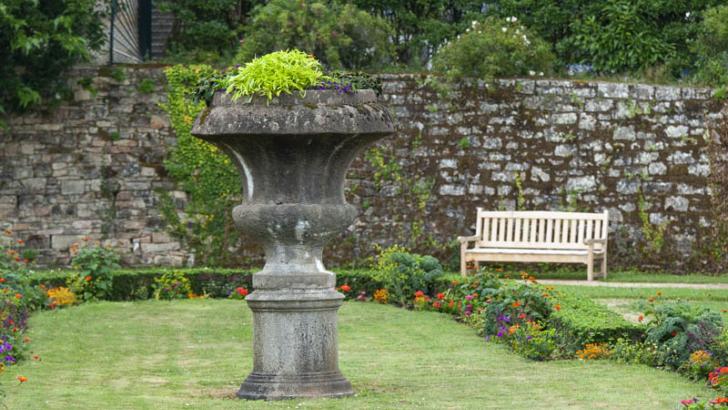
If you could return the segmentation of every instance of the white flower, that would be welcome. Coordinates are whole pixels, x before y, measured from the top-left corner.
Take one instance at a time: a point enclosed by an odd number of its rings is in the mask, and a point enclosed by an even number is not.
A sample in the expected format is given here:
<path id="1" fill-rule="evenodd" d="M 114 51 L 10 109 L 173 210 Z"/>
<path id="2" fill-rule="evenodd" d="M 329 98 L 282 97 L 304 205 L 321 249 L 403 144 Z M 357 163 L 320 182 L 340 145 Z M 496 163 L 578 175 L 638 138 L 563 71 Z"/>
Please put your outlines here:
<path id="1" fill-rule="evenodd" d="M 507 28 L 506 27 L 503 27 L 501 28 L 502 32 L 505 32 L 503 33 L 507 32 Z"/>
<path id="2" fill-rule="evenodd" d="M 511 22 L 509 23 L 513 23 L 517 22 L 517 18 L 514 16 L 512 16 L 507 18 L 506 17 L 506 21 Z"/>
<path id="3" fill-rule="evenodd" d="M 478 21 L 474 20 L 471 22 L 471 26 L 474 30 L 478 25 Z"/>
<path id="4" fill-rule="evenodd" d="M 531 42 L 530 42 L 525 34 L 523 35 L 522 36 L 523 41 L 526 46 L 530 45 Z"/>
<path id="5" fill-rule="evenodd" d="M 543 72 L 539 72 L 539 76 L 544 76 L 544 73 Z"/>
<path id="6" fill-rule="evenodd" d="M 690 17 L 691 13 L 692 12 L 686 12 L 685 17 L 687 19 Z"/>
<path id="7" fill-rule="evenodd" d="M 535 76 L 536 74 L 536 72 L 532 70 L 529 70 L 528 74 L 530 75 L 528 76 Z"/>

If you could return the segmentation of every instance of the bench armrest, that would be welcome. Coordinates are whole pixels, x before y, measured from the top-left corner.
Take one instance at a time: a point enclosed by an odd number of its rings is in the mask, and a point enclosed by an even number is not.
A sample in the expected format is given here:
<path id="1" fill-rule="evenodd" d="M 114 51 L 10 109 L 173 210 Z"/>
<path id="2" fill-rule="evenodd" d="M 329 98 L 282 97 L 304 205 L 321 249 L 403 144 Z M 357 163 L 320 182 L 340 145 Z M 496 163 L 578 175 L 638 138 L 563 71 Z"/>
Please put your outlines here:
<path id="1" fill-rule="evenodd" d="M 592 245 L 598 243 L 605 245 L 607 244 L 607 239 L 585 239 L 584 242 L 585 245 Z"/>
<path id="2" fill-rule="evenodd" d="M 474 241 L 478 239 L 478 235 L 473 235 L 471 236 L 459 236 L 457 239 L 458 241 L 462 243 L 466 243 Z"/>

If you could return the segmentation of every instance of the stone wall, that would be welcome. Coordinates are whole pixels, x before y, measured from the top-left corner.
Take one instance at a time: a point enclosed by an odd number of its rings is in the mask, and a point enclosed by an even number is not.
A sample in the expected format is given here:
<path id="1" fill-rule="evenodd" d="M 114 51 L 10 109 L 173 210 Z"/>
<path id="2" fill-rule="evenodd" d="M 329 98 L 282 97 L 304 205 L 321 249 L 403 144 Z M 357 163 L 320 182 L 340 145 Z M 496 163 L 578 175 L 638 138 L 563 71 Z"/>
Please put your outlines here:
<path id="1" fill-rule="evenodd" d="M 452 239 L 472 232 L 476 206 L 492 209 L 566 209 L 596 211 L 610 209 L 613 262 L 625 264 L 638 262 L 678 269 L 700 267 L 703 251 L 714 246 L 716 227 L 725 190 L 715 188 L 710 158 L 725 158 L 726 144 L 710 143 L 708 127 L 711 123 L 718 142 L 724 130 L 722 104 L 711 99 L 709 89 L 592 82 L 539 80 L 501 80 L 494 84 L 471 84 L 440 96 L 419 75 L 386 75 L 383 97 L 398 118 L 399 133 L 356 160 L 347 184 L 349 200 L 362 208 L 362 213 L 350 230 L 331 246 L 327 256 L 333 264 L 363 259 L 376 251 L 375 245 L 404 244 L 421 252 L 434 253 L 446 260 L 453 255 Z M 11 226 L 29 245 L 40 249 L 44 261 L 67 261 L 69 245 L 84 236 L 105 240 L 123 250 L 128 264 L 184 263 L 188 256 L 163 230 L 154 190 L 170 190 L 182 204 L 185 197 L 165 175 L 162 161 L 174 139 L 158 103 L 163 100 L 163 75 L 159 69 L 126 68 L 126 79 L 121 82 L 90 69 L 80 70 L 77 77 L 92 77 L 95 94 L 76 85 L 75 101 L 45 116 L 27 116 L 12 120 L 10 129 L 0 133 L 0 221 Z M 139 92 L 138 83 L 149 77 L 157 87 L 150 95 Z"/>

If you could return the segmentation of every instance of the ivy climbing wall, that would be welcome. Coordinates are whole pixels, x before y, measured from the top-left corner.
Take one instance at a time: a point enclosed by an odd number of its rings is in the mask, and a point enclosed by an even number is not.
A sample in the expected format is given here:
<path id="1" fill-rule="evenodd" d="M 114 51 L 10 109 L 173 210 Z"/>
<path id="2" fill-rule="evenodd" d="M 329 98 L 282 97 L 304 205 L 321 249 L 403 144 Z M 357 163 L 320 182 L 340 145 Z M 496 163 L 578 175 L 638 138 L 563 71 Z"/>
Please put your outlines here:
<path id="1" fill-rule="evenodd" d="M 362 209 L 359 218 L 327 251 L 328 264 L 362 264 L 382 246 L 398 243 L 422 253 L 431 253 L 457 267 L 455 237 L 473 232 L 475 208 L 498 209 L 610 210 L 612 264 L 651 266 L 679 271 L 725 269 L 726 241 L 726 166 L 728 131 L 722 102 L 713 100 L 709 89 L 594 82 L 538 80 L 500 80 L 490 84 L 474 83 L 447 89 L 419 75 L 384 75 L 384 99 L 398 119 L 398 134 L 369 150 L 354 162 L 347 184 L 348 199 Z M 16 236 L 38 251 L 42 263 L 68 263 L 68 247 L 87 236 L 119 248 L 127 265 L 184 264 L 193 261 L 185 245 L 163 230 L 165 223 L 159 212 L 159 190 L 164 190 L 181 209 L 187 198 L 168 177 L 162 163 L 176 139 L 158 103 L 164 101 L 164 75 L 159 68 L 126 68 L 115 70 L 92 68 L 78 69 L 70 82 L 75 92 L 73 101 L 50 113 L 12 118 L 8 130 L 0 130 L 0 225 L 14 229 Z M 260 249 L 241 245 L 253 264 L 260 263 Z"/>

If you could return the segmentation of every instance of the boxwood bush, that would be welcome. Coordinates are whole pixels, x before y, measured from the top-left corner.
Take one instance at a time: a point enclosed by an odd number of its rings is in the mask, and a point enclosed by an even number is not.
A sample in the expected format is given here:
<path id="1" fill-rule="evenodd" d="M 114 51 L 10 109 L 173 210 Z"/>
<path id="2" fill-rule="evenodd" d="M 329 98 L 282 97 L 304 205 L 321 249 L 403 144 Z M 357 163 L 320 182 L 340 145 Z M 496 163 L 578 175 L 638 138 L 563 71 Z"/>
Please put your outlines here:
<path id="1" fill-rule="evenodd" d="M 610 310 L 605 306 L 589 299 L 561 291 L 555 294 L 555 302 L 559 305 L 559 309 L 552 312 L 548 320 L 549 326 L 555 329 L 559 345 L 565 350 L 572 353 L 581 348 L 588 343 L 614 342 L 618 339 L 641 340 L 644 336 L 644 326 L 629 322 L 620 315 Z"/>

